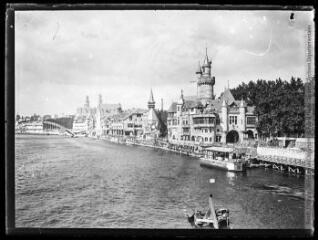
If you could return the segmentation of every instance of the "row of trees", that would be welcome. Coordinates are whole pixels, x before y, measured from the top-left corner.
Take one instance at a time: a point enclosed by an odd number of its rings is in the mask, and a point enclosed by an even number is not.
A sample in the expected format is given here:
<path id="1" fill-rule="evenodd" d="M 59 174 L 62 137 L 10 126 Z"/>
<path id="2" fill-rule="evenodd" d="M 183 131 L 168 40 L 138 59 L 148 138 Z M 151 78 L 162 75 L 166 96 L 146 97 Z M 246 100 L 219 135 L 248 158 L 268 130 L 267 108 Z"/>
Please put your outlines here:
<path id="1" fill-rule="evenodd" d="M 257 129 L 260 135 L 264 137 L 278 136 L 287 136 L 300 137 L 304 135 L 305 129 L 305 109 L 304 105 L 305 95 L 305 85 L 301 79 L 292 77 L 290 81 L 284 81 L 280 78 L 275 81 L 257 80 L 256 82 L 251 81 L 247 84 L 243 83 L 231 90 L 232 93 L 235 99 L 244 99 L 248 105 L 252 105 L 257 106 L 255 110 L 258 117 Z"/>

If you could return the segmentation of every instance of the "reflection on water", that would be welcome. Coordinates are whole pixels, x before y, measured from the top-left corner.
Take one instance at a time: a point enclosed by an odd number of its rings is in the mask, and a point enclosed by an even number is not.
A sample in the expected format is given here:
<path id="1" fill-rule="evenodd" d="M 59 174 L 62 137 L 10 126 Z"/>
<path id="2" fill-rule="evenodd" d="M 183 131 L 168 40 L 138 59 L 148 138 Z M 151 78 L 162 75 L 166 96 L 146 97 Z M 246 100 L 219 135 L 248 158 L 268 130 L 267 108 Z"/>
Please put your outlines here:
<path id="1" fill-rule="evenodd" d="M 251 169 L 243 173 L 236 173 L 215 169 L 201 167 L 197 158 L 145 147 L 117 145 L 106 141 L 86 138 L 69 138 L 46 136 L 16 136 L 16 227 L 84 227 L 109 228 L 192 228 L 184 214 L 189 213 L 195 208 L 206 209 L 208 205 L 208 195 L 213 192 L 216 207 L 225 207 L 230 209 L 230 216 L 231 228 L 304 228 L 304 219 L 305 201 L 313 200 L 313 194 L 309 191 L 304 191 L 305 183 L 304 178 L 298 178 L 287 176 L 271 170 L 257 169 Z M 210 183 L 210 179 L 215 179 L 215 183 Z"/>

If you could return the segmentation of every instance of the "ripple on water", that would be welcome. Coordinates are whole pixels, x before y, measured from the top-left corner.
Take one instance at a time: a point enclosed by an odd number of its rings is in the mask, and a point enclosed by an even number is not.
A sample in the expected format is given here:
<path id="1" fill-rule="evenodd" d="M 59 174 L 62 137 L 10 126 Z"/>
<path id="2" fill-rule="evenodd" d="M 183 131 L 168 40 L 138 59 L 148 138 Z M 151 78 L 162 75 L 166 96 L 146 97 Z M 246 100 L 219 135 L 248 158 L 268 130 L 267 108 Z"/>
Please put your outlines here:
<path id="1" fill-rule="evenodd" d="M 183 213 L 194 208 L 206 209 L 208 205 L 208 195 L 213 192 L 216 207 L 229 207 L 232 228 L 274 228 L 278 226 L 284 228 L 301 228 L 304 224 L 304 199 L 310 198 L 311 192 L 304 194 L 304 180 L 282 175 L 276 172 L 262 169 L 253 169 L 245 174 L 229 174 L 221 170 L 201 168 L 197 159 L 177 154 L 149 148 L 127 146 L 112 144 L 102 140 L 94 140 L 87 138 L 68 138 L 44 136 L 33 138 L 29 136 L 16 139 L 16 222 L 19 227 L 79 227 L 124 228 L 192 228 Z M 216 180 L 213 185 L 208 182 L 212 177 Z"/>

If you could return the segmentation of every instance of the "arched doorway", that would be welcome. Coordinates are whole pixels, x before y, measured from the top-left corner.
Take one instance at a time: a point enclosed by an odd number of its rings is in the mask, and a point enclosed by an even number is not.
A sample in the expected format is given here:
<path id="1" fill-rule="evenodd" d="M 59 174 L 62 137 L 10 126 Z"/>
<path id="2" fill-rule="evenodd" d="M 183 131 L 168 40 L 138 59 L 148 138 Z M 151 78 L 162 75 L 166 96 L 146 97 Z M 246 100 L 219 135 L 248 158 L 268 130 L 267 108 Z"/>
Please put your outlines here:
<path id="1" fill-rule="evenodd" d="M 252 130 L 249 130 L 246 132 L 248 139 L 254 139 L 254 134 Z"/>
<path id="2" fill-rule="evenodd" d="M 239 138 L 239 135 L 237 131 L 233 130 L 229 132 L 226 136 L 226 143 L 234 143 L 238 142 Z"/>

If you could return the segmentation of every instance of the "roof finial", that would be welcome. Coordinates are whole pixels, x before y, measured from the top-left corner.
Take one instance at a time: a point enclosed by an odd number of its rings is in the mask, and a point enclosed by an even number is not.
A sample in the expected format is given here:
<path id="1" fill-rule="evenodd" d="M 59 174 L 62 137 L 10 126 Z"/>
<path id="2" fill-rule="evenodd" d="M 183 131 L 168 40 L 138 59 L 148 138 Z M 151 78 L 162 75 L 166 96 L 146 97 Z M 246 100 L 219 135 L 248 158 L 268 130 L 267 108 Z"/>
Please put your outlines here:
<path id="1" fill-rule="evenodd" d="M 206 55 L 204 61 L 203 66 L 208 67 L 210 63 L 208 56 L 207 50 L 207 46 L 206 49 Z"/>

